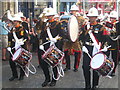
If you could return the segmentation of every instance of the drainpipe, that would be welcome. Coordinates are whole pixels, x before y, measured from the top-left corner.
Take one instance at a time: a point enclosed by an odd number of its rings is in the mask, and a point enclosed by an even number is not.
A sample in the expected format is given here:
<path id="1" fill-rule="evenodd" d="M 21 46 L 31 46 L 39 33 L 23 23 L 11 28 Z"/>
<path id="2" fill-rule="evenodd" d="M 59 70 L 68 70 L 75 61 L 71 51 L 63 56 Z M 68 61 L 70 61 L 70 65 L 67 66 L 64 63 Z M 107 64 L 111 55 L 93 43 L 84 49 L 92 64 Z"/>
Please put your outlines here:
<path id="1" fill-rule="evenodd" d="M 15 0 L 15 13 L 18 13 L 18 0 Z"/>
<path id="2" fill-rule="evenodd" d="M 57 0 L 53 0 L 53 8 L 55 11 L 56 13 L 57 11 Z"/>

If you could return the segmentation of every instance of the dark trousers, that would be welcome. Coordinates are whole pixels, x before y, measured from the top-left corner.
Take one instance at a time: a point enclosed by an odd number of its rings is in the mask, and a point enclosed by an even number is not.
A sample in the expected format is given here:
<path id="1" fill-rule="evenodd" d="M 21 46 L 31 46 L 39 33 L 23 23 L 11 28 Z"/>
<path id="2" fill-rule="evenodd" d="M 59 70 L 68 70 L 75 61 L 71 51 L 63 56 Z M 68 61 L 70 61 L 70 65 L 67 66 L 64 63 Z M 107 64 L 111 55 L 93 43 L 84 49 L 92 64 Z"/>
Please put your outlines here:
<path id="1" fill-rule="evenodd" d="M 81 52 L 74 52 L 75 60 L 74 65 L 74 69 L 78 69 L 80 61 L 81 56 Z M 70 70 L 70 56 L 68 52 L 69 51 L 64 51 L 65 55 L 66 64 L 66 68 L 69 68 Z"/>
<path id="2" fill-rule="evenodd" d="M 114 64 L 113 74 L 114 73 L 115 73 L 117 65 L 118 65 L 118 60 L 119 56 L 118 58 L 119 54 L 118 50 L 109 50 L 109 51 L 106 52 L 108 57 L 110 56 L 110 51 L 111 51 L 111 56 L 113 60 Z"/>
<path id="3" fill-rule="evenodd" d="M 13 62 L 11 58 L 13 57 L 10 55 L 9 63 L 10 65 L 10 69 L 11 67 L 13 77 L 18 77 L 17 66 L 15 62 Z M 19 65 L 20 71 L 20 77 L 24 76 L 25 74 L 23 70 L 24 69 L 26 68 L 24 68 L 22 69 Z"/>
<path id="4" fill-rule="evenodd" d="M 43 60 L 45 59 L 42 59 L 42 56 L 44 52 L 40 50 L 40 52 L 38 49 L 38 56 L 40 60 L 40 65 L 43 71 L 45 78 L 45 80 L 49 80 L 47 81 L 51 80 L 50 72 L 49 71 L 49 67 L 50 67 L 48 63 Z M 53 69 L 54 77 L 57 78 L 57 67 L 54 67 Z M 52 76 L 52 81 L 56 82 L 54 81 L 56 81 Z"/>
<path id="5" fill-rule="evenodd" d="M 38 59 L 38 63 L 40 66 L 41 58 L 42 60 L 42 55 L 43 51 L 38 48 L 38 53 L 37 51 Z"/>
<path id="6" fill-rule="evenodd" d="M 89 57 L 84 51 L 83 54 L 83 66 L 82 64 L 83 71 L 85 82 L 85 86 L 86 88 L 91 87 L 91 75 L 90 68 L 91 70 L 90 63 L 91 59 Z M 92 79 L 93 77 L 92 82 L 92 86 L 94 86 L 98 85 L 99 81 L 99 76 L 97 72 L 93 70 L 93 74 Z M 93 46 L 90 46 L 86 45 L 86 47 L 88 50 L 90 55 L 92 56 Z"/>

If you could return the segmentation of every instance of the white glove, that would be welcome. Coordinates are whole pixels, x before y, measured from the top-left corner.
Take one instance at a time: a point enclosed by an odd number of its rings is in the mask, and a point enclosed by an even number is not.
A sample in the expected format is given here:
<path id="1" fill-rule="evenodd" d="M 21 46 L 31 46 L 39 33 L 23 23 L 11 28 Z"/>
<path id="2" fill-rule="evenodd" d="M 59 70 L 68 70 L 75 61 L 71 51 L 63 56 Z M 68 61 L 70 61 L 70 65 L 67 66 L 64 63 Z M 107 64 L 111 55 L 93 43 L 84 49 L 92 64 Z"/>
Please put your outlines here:
<path id="1" fill-rule="evenodd" d="M 27 39 L 23 40 L 23 38 L 19 39 L 17 39 L 19 40 L 15 42 L 19 45 L 24 45 L 24 43 L 26 40 Z"/>
<path id="2" fill-rule="evenodd" d="M 55 38 L 56 38 L 56 40 L 60 39 L 61 38 L 58 34 Z"/>
<path id="3" fill-rule="evenodd" d="M 24 45 L 24 42 L 22 41 L 17 42 L 19 41 L 15 42 L 15 50 L 16 50 L 22 45 Z"/>
<path id="4" fill-rule="evenodd" d="M 21 41 L 16 43 L 20 44 L 18 45 L 24 45 L 24 43 L 25 42 Z"/>
<path id="5" fill-rule="evenodd" d="M 101 51 L 105 52 L 109 49 L 108 48 L 112 47 L 110 46 L 106 47 L 106 45 L 104 48 L 99 51 Z"/>
<path id="6" fill-rule="evenodd" d="M 84 46 L 83 45 L 82 50 L 83 52 L 88 53 L 88 49 Z"/>
<path id="7" fill-rule="evenodd" d="M 56 38 L 52 38 L 51 41 L 55 43 L 57 42 L 57 39 Z"/>
<path id="8" fill-rule="evenodd" d="M 7 50 L 10 51 L 11 51 L 11 47 L 8 47 Z"/>
<path id="9" fill-rule="evenodd" d="M 42 44 L 41 46 L 40 44 L 39 49 L 44 50 L 44 46 Z"/>

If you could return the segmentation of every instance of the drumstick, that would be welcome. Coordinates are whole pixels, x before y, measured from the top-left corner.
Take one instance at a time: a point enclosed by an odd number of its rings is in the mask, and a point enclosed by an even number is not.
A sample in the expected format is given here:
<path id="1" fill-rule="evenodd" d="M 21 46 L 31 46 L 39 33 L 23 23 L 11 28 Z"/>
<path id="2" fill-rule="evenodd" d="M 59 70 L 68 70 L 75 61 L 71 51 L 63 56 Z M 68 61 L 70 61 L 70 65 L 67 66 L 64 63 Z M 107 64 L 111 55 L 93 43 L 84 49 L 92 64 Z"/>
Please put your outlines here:
<path id="1" fill-rule="evenodd" d="M 63 38 L 58 36 L 57 36 L 55 37 L 57 40 L 61 40 Z M 50 38 L 46 38 L 46 40 L 50 40 Z"/>
<path id="2" fill-rule="evenodd" d="M 84 52 L 91 58 L 92 58 L 89 53 L 88 49 L 84 46 L 83 47 L 83 52 Z"/>
<path id="3" fill-rule="evenodd" d="M 9 51 L 11 54 L 13 57 L 13 53 L 10 51 Z"/>
<path id="4" fill-rule="evenodd" d="M 24 39 L 23 42 L 27 41 L 27 39 Z"/>
<path id="5" fill-rule="evenodd" d="M 87 54 L 90 58 L 91 60 L 92 58 L 88 52 Z"/>
<path id="6" fill-rule="evenodd" d="M 105 77 L 111 78 L 112 78 L 112 77 L 108 75 Z"/>

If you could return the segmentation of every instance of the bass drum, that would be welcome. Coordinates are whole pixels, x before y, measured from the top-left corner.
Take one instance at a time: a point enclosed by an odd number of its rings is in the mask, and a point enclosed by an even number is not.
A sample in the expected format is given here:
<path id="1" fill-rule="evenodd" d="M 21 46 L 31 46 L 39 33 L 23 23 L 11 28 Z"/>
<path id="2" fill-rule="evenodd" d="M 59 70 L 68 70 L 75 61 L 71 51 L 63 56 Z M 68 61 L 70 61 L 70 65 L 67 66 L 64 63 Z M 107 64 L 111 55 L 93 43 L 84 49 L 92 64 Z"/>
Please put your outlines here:
<path id="1" fill-rule="evenodd" d="M 65 15 L 60 17 L 60 21 L 62 25 L 62 29 L 64 30 L 64 35 L 65 39 L 69 40 L 73 42 L 75 42 L 77 40 L 79 31 L 78 25 L 78 21 L 76 17 L 73 15 Z"/>

